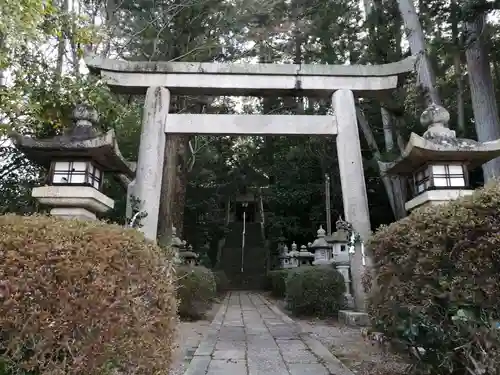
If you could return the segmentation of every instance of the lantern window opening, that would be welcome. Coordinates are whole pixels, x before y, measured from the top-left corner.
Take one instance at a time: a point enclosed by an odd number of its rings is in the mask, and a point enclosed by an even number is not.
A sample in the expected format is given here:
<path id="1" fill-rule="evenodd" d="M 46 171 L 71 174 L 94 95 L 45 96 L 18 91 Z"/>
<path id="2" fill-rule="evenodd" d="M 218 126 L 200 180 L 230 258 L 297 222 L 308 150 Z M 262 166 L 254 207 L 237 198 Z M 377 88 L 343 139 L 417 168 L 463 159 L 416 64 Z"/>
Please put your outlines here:
<path id="1" fill-rule="evenodd" d="M 89 160 L 56 160 L 52 162 L 50 170 L 51 183 L 54 185 L 66 185 L 89 186 L 101 191 L 103 180 L 103 174 L 102 170 Z"/>
<path id="2" fill-rule="evenodd" d="M 418 194 L 422 193 L 430 188 L 431 184 L 431 180 L 429 168 L 426 166 L 415 174 L 415 190 L 416 194 Z"/>
<path id="3" fill-rule="evenodd" d="M 435 189 L 439 189 L 462 188 L 467 187 L 468 182 L 466 170 L 464 164 L 452 163 L 442 163 L 438 164 L 429 164 L 417 171 L 414 175 L 414 187 L 413 185 L 415 196 L 428 190 Z"/>
<path id="4" fill-rule="evenodd" d="M 464 166 L 456 164 L 444 164 L 442 165 L 432 165 L 432 171 L 433 181 L 434 187 L 440 188 L 441 187 L 464 187 L 466 186 Z"/>

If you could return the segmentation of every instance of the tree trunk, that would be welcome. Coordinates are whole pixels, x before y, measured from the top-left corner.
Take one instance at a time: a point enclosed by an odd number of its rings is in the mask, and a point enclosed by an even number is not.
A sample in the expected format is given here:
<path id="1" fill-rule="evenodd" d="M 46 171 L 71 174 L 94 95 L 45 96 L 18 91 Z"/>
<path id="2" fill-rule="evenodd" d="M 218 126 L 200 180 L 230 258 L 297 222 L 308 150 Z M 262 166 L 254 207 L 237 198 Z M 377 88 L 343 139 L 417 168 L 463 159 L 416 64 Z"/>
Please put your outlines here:
<path id="1" fill-rule="evenodd" d="M 402 218 L 406 216 L 406 211 L 404 206 L 406 199 L 406 192 L 404 188 L 404 183 L 400 177 L 391 177 L 384 174 L 379 167 L 379 174 L 385 188 L 391 208 L 396 219 Z M 356 107 L 358 123 L 363 134 L 376 160 L 380 162 L 381 154 L 372 131 L 363 113 L 359 107 Z"/>
<path id="2" fill-rule="evenodd" d="M 391 120 L 391 115 L 387 109 L 383 107 L 381 107 L 381 113 L 383 125 L 383 129 L 385 145 L 385 148 L 388 153 L 392 152 L 394 147 L 394 139 L 392 129 L 393 124 Z"/>
<path id="3" fill-rule="evenodd" d="M 426 107 L 433 103 L 441 105 L 441 100 L 436 85 L 435 75 L 429 58 L 426 51 L 426 45 L 425 38 L 419 18 L 414 5 L 413 0 L 397 0 L 400 12 L 405 25 L 407 37 L 410 47 L 411 53 L 417 56 L 416 68 L 417 74 L 417 83 L 422 92 L 425 102 Z"/>
<path id="4" fill-rule="evenodd" d="M 453 53 L 453 57 L 455 80 L 457 92 L 456 91 L 457 111 L 457 129 L 459 135 L 464 136 L 466 131 L 465 124 L 465 110 L 463 94 L 464 92 L 463 69 L 461 50 L 460 37 L 459 33 L 460 9 L 456 0 L 452 0 L 451 5 L 451 26 L 453 46 L 454 50 Z"/>
<path id="5" fill-rule="evenodd" d="M 56 68 L 55 72 L 57 77 L 61 77 L 63 72 L 64 63 L 65 59 L 64 59 L 66 51 L 66 39 L 68 35 L 67 25 L 66 20 L 62 26 L 61 34 L 58 38 L 57 57 L 57 61 Z M 68 17 L 69 4 L 69 0 L 60 0 L 59 6 L 64 17 Z"/>
<path id="6" fill-rule="evenodd" d="M 466 50 L 466 56 L 472 104 L 474 114 L 475 124 L 478 140 L 481 142 L 492 141 L 500 138 L 500 121 L 498 113 L 498 109 L 495 97 L 495 92 L 488 55 L 482 34 L 485 24 L 485 20 L 486 14 L 482 13 L 477 16 L 475 20 L 465 22 Z M 485 182 L 496 176 L 500 176 L 500 157 L 483 165 L 483 171 Z"/>
<path id="7" fill-rule="evenodd" d="M 165 146 L 163 174 L 162 181 L 161 199 L 159 203 L 158 238 L 160 244 L 165 246 L 170 243 L 172 227 L 177 228 L 177 237 L 182 238 L 183 230 L 183 220 L 185 204 L 187 176 L 186 165 L 186 153 L 188 149 L 188 145 L 189 137 L 185 135 L 173 134 L 167 134 Z"/>
<path id="8" fill-rule="evenodd" d="M 464 86 L 462 68 L 462 63 L 460 53 L 458 50 L 454 55 L 454 61 L 455 79 L 457 91 L 456 95 L 457 107 L 457 129 L 459 135 L 464 136 L 466 132 L 465 117 L 464 92 Z"/>

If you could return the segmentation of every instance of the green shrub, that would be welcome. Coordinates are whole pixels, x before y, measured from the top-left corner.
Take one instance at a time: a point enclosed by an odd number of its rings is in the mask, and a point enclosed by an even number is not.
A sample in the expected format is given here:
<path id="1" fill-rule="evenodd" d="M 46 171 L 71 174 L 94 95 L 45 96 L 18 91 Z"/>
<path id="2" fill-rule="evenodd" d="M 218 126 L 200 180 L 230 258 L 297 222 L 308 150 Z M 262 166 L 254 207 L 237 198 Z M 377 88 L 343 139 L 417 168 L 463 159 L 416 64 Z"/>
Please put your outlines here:
<path id="1" fill-rule="evenodd" d="M 97 375 L 110 373 L 167 374 L 175 347 L 176 305 L 172 254 L 161 250 L 154 244 L 145 240 L 139 231 L 96 221 L 67 220 L 44 216 L 0 215 L 0 371 L 9 374 L 46 374 Z"/>
<path id="2" fill-rule="evenodd" d="M 497 374 L 500 367 L 499 338 L 496 323 L 500 317 L 500 185 L 494 183 L 468 197 L 440 206 L 434 206 L 418 209 L 408 217 L 378 230 L 368 246 L 374 256 L 374 285 L 371 292 L 369 309 L 376 329 L 385 333 L 388 338 L 406 343 L 415 362 L 416 369 L 422 373 L 464 375 L 469 374 Z"/>
<path id="3" fill-rule="evenodd" d="M 336 270 L 328 266 L 306 266 L 297 268 L 286 280 L 286 300 L 288 309 L 296 315 L 301 315 L 321 317 L 327 317 L 336 316 L 339 310 L 345 306 L 345 284 L 343 276 Z"/>
<path id="4" fill-rule="evenodd" d="M 291 270 L 289 269 L 281 269 L 279 270 L 273 270 L 268 273 L 268 277 L 271 290 L 271 295 L 277 298 L 281 298 L 285 297 L 286 291 L 286 280 Z"/>
<path id="5" fill-rule="evenodd" d="M 216 283 L 214 275 L 211 270 L 201 266 L 194 267 L 184 266 L 177 267 L 177 297 L 179 301 L 179 306 L 178 310 L 180 318 L 193 320 L 203 318 L 210 309 L 213 301 L 216 295 Z"/>
<path id="6" fill-rule="evenodd" d="M 227 292 L 229 289 L 230 285 L 230 281 L 228 278 L 226 274 L 223 270 L 217 270 L 213 272 L 215 277 L 216 289 L 217 293 L 221 294 Z"/>

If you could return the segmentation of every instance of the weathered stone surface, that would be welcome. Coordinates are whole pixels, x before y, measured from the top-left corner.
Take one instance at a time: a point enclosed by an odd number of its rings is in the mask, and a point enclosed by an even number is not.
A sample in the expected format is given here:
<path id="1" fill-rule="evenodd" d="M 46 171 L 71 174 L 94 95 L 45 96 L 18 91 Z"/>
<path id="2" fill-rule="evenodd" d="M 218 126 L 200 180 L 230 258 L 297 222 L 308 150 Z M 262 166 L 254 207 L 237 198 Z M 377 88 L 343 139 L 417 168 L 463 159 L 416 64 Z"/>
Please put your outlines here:
<path id="1" fill-rule="evenodd" d="M 207 375 L 216 375 L 247 374 L 247 365 L 245 360 L 236 360 L 216 359 L 212 359 L 208 367 Z"/>
<path id="2" fill-rule="evenodd" d="M 154 86 L 148 88 L 145 101 L 136 174 L 136 179 L 133 194 L 139 201 L 139 210 L 143 211 L 147 214 L 141 221 L 142 226 L 140 229 L 148 239 L 156 241 L 159 210 L 159 202 L 161 194 L 162 172 L 163 173 L 165 137 L 164 129 L 168 114 L 170 98 L 170 91 L 162 87 Z"/>
<path id="3" fill-rule="evenodd" d="M 236 327 L 223 325 L 220 330 L 219 333 L 219 339 L 225 341 L 243 341 L 243 343 L 246 339 L 246 334 L 243 327 Z"/>
<path id="4" fill-rule="evenodd" d="M 205 374 L 207 370 L 211 360 L 211 357 L 207 356 L 200 356 L 196 357 L 195 355 L 191 361 L 188 367 L 184 373 L 184 375 L 200 375 Z"/>
<path id="5" fill-rule="evenodd" d="M 302 340 L 281 340 L 277 339 L 276 342 L 280 349 L 284 351 L 290 351 L 307 350 L 307 347 Z"/>
<path id="6" fill-rule="evenodd" d="M 304 342 L 308 347 L 320 361 L 329 371 L 331 374 L 340 375 L 354 375 L 354 373 L 349 369 L 322 344 L 319 341 L 308 335 L 303 335 L 302 338 Z"/>
<path id="7" fill-rule="evenodd" d="M 378 65 L 329 65 L 307 64 L 257 64 L 181 62 L 166 62 L 128 61 L 108 59 L 95 55 L 87 55 L 84 60 L 90 70 L 94 72 L 107 71 L 149 73 L 188 74 L 198 74 L 202 72 L 206 74 L 237 75 L 247 74 L 252 75 L 286 75 L 293 76 L 297 75 L 314 76 L 351 76 L 355 77 L 388 76 L 413 72 L 416 58 L 413 56 L 397 62 Z"/>
<path id="8" fill-rule="evenodd" d="M 381 65 L 363 65 L 253 64 L 191 63 L 177 62 L 129 62 L 104 59 L 94 56 L 88 56 L 85 60 L 90 70 L 98 74 L 113 88 L 122 92 L 140 93 L 150 86 L 164 86 L 169 88 L 173 94 L 262 96 L 264 93 L 277 95 L 285 93 L 299 95 L 330 95 L 335 89 L 345 89 L 365 91 L 395 89 L 398 83 L 398 77 L 414 70 L 414 56 L 396 63 Z"/>
<path id="9" fill-rule="evenodd" d="M 198 134 L 259 135 L 273 134 L 276 135 L 300 135 L 304 134 L 323 135 L 333 135 L 337 133 L 332 117 L 327 115 L 234 115 L 224 114 L 220 115 L 214 114 L 170 114 L 168 123 L 166 123 L 165 132 L 169 133 Z"/>
<path id="10" fill-rule="evenodd" d="M 248 365 L 249 375 L 266 375 L 270 374 L 277 375 L 289 375 L 289 373 L 284 362 L 280 357 L 269 358 L 261 359 L 263 358 L 256 359 L 248 357 Z"/>
<path id="11" fill-rule="evenodd" d="M 213 353 L 212 357 L 213 359 L 217 359 L 236 360 L 245 359 L 245 349 L 226 349 L 224 350 L 215 350 Z"/>
<path id="12" fill-rule="evenodd" d="M 215 350 L 218 351 L 225 351 L 238 350 L 245 351 L 246 349 L 247 343 L 245 342 L 222 341 L 221 341 L 218 341 L 215 345 Z"/>
<path id="13" fill-rule="evenodd" d="M 346 325 L 355 326 L 366 326 L 370 325 L 370 319 L 368 314 L 363 312 L 358 312 L 346 310 L 342 310 L 340 311 L 339 312 L 339 320 L 346 324 Z"/>
<path id="14" fill-rule="evenodd" d="M 371 234 L 371 227 L 363 165 L 354 96 L 351 90 L 337 90 L 333 96 L 333 107 L 338 129 L 338 135 L 336 140 L 339 170 L 341 181 L 343 204 L 346 221 L 352 224 L 354 230 L 360 234 L 362 241 L 366 242 Z M 366 296 L 362 283 L 362 277 L 366 268 L 363 264 L 360 248 L 351 258 L 351 267 L 352 283 L 356 307 L 359 311 L 365 309 Z M 366 266 L 370 266 L 370 259 L 366 257 Z"/>
<path id="15" fill-rule="evenodd" d="M 303 363 L 307 364 L 308 363 L 318 363 L 318 359 L 314 355 L 313 353 L 308 350 L 288 350 L 284 348 L 282 350 L 283 357 L 285 362 L 289 364 Z"/>
<path id="16" fill-rule="evenodd" d="M 262 296 L 255 294 L 240 292 L 231 294 L 219 311 L 209 329 L 210 332 L 200 344 L 185 375 L 293 375 L 323 374 L 348 375 L 353 374 L 344 371 L 341 364 L 321 343 L 310 337 L 301 333 L 299 327 L 290 319 L 290 323 L 283 320 L 286 316 L 276 308 L 272 307 Z M 243 316 L 243 327 L 233 325 Z M 328 372 L 327 367 L 335 370 L 340 372 Z M 211 363 L 206 364 L 208 357 Z M 248 333 L 258 331 L 258 334 Z"/>
<path id="17" fill-rule="evenodd" d="M 320 364 L 306 364 L 300 363 L 302 364 L 291 364 L 289 365 L 290 375 L 330 375 L 330 374 L 326 368 Z M 334 374 L 332 375 L 336 375 L 338 374 Z"/>

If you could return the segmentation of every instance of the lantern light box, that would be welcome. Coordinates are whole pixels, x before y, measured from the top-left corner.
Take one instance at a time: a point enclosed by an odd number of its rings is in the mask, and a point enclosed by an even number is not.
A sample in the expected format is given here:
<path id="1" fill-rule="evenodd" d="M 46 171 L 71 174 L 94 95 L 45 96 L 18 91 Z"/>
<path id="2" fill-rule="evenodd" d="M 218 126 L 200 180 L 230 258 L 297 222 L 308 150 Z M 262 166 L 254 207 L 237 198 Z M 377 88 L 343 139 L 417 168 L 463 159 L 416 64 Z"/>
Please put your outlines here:
<path id="1" fill-rule="evenodd" d="M 101 190 L 103 179 L 103 171 L 90 161 L 80 160 L 76 161 L 62 160 L 57 160 L 52 162 L 51 167 L 51 183 L 55 185 L 82 185 L 91 186 L 98 190 Z"/>

